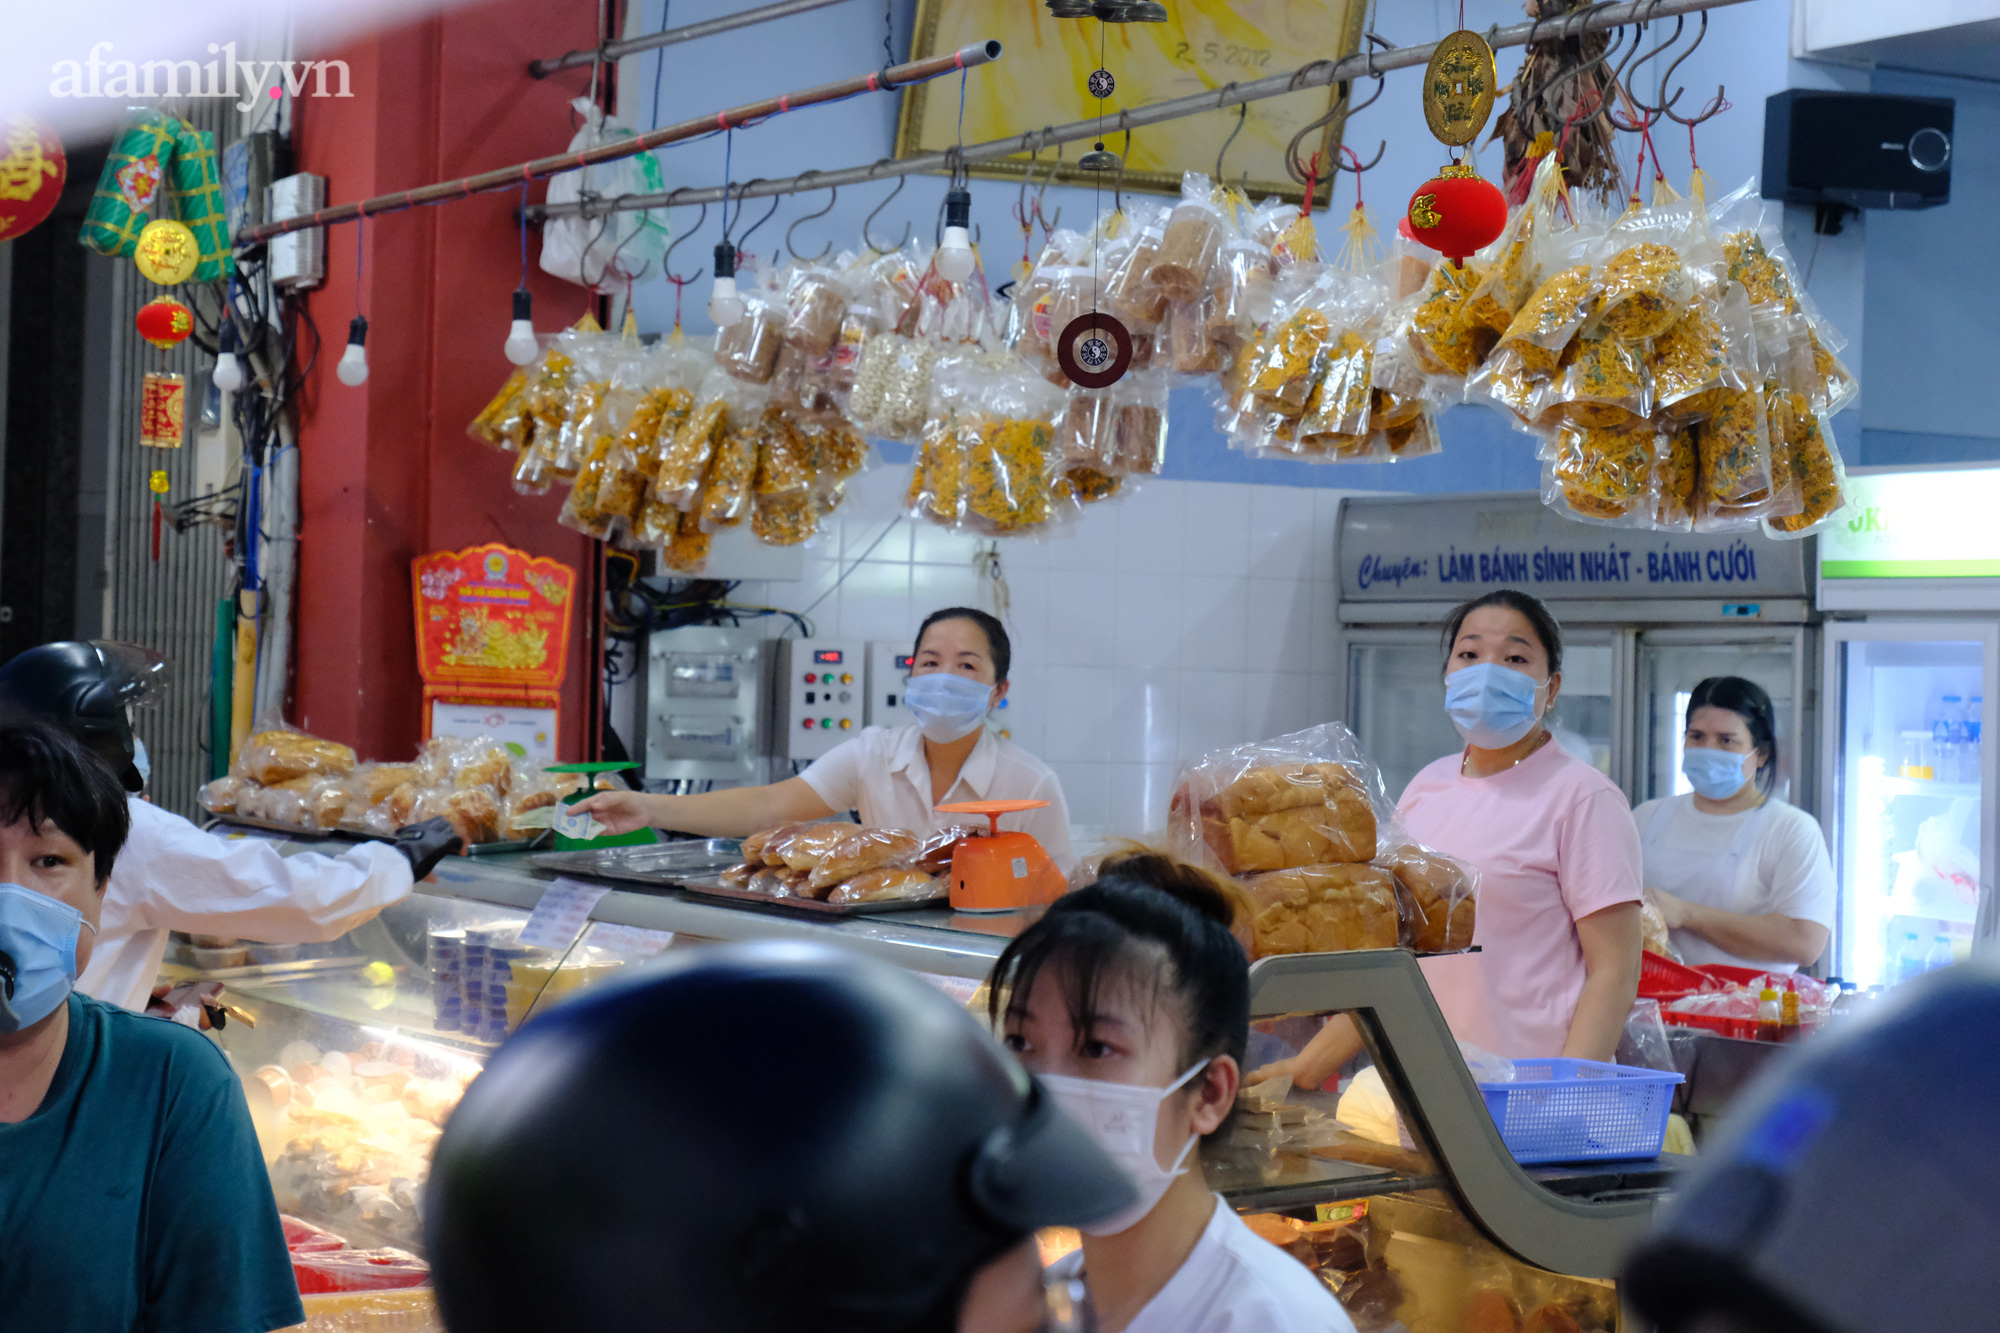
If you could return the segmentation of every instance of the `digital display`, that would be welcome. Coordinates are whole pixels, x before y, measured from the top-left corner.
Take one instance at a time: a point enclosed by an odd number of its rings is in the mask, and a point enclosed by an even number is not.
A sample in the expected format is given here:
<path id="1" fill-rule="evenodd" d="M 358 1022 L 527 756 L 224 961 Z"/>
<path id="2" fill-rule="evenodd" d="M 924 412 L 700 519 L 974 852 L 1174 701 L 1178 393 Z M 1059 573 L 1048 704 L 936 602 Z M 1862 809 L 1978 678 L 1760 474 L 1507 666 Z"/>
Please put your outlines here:
<path id="1" fill-rule="evenodd" d="M 844 654 L 842 650 L 826 649 L 814 650 L 812 660 L 818 664 L 830 664 L 837 665 L 844 663 Z"/>
<path id="2" fill-rule="evenodd" d="M 900 655 L 895 659 L 897 668 L 907 672 L 913 668 L 914 660 L 914 655 Z"/>

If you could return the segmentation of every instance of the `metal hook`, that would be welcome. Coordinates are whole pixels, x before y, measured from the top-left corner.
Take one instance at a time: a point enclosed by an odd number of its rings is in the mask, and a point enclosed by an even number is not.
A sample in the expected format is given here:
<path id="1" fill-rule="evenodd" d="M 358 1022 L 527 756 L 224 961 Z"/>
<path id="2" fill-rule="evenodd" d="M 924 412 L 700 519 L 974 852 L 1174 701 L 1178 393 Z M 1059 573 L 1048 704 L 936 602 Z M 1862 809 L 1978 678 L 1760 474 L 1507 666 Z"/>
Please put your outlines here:
<path id="1" fill-rule="evenodd" d="M 1332 165 L 1334 171 L 1347 171 L 1357 175 L 1364 173 L 1379 164 L 1386 150 L 1386 139 L 1378 147 L 1378 151 L 1370 161 L 1364 165 L 1359 163 L 1358 155 L 1355 156 L 1356 165 L 1344 165 L 1337 154 Z"/>
<path id="2" fill-rule="evenodd" d="M 752 234 L 768 221 L 776 212 L 780 204 L 782 196 L 773 194 L 770 209 L 736 239 L 734 243 L 739 252 Z M 750 184 L 760 183 L 768 178 L 754 178 L 740 187 L 738 196 L 739 220 L 743 195 Z"/>
<path id="3" fill-rule="evenodd" d="M 1226 182 L 1223 165 L 1226 154 L 1242 131 L 1247 118 L 1248 102 L 1240 102 L 1237 122 L 1219 149 L 1217 154 L 1213 176 L 1216 185 L 1221 186 Z M 1235 81 L 1230 81 L 1221 92 L 1224 97 L 1237 86 Z M 1247 169 L 1243 174 L 1243 188 L 1247 191 Z"/>
<path id="4" fill-rule="evenodd" d="M 804 221 L 823 217 L 832 211 L 837 202 L 837 186 L 829 187 L 830 195 L 828 204 L 818 212 L 806 214 L 795 220 L 788 228 L 785 239 L 786 249 L 795 260 L 807 258 L 799 255 L 793 243 L 793 235 L 798 225 Z M 810 257 L 811 261 L 824 260 L 833 250 L 833 243 L 830 238 L 823 250 L 814 256 Z M 801 181 L 807 176 L 816 176 L 821 173 L 817 168 L 802 174 Z"/>
<path id="5" fill-rule="evenodd" d="M 1579 79 L 1582 75 L 1603 65 L 1622 45 L 1625 30 L 1621 27 L 1614 30 L 1605 50 L 1596 57 L 1558 75 L 1537 90 L 1532 100 L 1546 112 L 1549 95 L 1566 83 Z M 1586 11 L 1578 10 L 1564 17 L 1564 28 L 1568 28 L 1576 15 Z M 1567 30 L 1554 40 L 1570 40 Z M 1578 118 L 1582 120 L 1593 118 L 1599 113 L 1594 111 L 1589 118 Z"/>
<path id="6" fill-rule="evenodd" d="M 883 255 L 902 248 L 910 239 L 911 225 L 907 220 L 901 239 L 892 245 L 885 247 L 872 238 L 872 224 L 881 211 L 898 195 L 906 183 L 907 177 L 899 174 L 894 188 L 865 219 L 862 229 L 864 242 L 871 249 Z M 885 165 L 890 159 L 879 159 L 875 166 Z"/>
<path id="7" fill-rule="evenodd" d="M 1578 118 L 1577 124 L 1584 126 L 1600 120 L 1622 133 L 1644 133 L 1658 120 L 1658 114 L 1630 94 L 1625 82 L 1626 71 L 1635 65 L 1639 47 L 1643 39 L 1644 21 L 1635 25 L 1630 46 L 1599 90 L 1598 105 L 1592 112 Z M 1644 113 L 1644 118 L 1630 121 L 1612 108 L 1618 99 Z"/>
<path id="8" fill-rule="evenodd" d="M 1724 85 L 1718 84 L 1717 95 L 1706 108 L 1691 118 L 1684 118 L 1672 112 L 1671 107 L 1682 91 L 1677 88 L 1674 98 L 1669 99 L 1662 108 L 1670 119 L 1690 127 L 1705 122 L 1728 108 Z M 1708 22 L 1706 11 L 1700 13 L 1700 25 L 1695 40 L 1667 69 L 1661 79 L 1662 90 L 1682 63 L 1698 49 L 1704 39 Z"/>
<path id="9" fill-rule="evenodd" d="M 1300 161 L 1299 148 L 1307 134 L 1328 124 L 1337 117 L 1349 117 L 1370 106 L 1381 97 L 1385 88 L 1384 75 L 1373 68 L 1374 45 L 1392 46 L 1371 31 L 1365 34 L 1368 42 L 1366 49 L 1367 76 L 1376 80 L 1376 88 L 1369 98 L 1357 105 L 1352 102 L 1352 81 L 1342 81 L 1339 85 L 1339 95 L 1326 113 L 1302 126 L 1287 146 L 1286 163 L 1288 174 L 1302 185 L 1311 173 L 1310 163 Z M 1379 162 L 1387 144 L 1384 140 L 1382 147 L 1370 163 L 1370 167 Z M 1336 153 L 1334 165 L 1336 170 L 1341 170 Z"/>
<path id="10" fill-rule="evenodd" d="M 699 278 L 700 274 L 699 270 L 693 275 L 683 278 L 673 274 L 669 266 L 671 256 L 677 246 L 700 229 L 705 224 L 707 205 L 704 201 L 700 206 L 701 212 L 694 226 L 676 236 L 670 243 L 661 259 L 663 274 L 673 281 L 681 283 L 691 282 Z"/>
<path id="11" fill-rule="evenodd" d="M 1646 103 L 1634 93 L 1627 74 L 1674 45 L 1684 29 L 1685 16 L 1676 16 L 1676 29 L 1669 38 L 1645 54 L 1622 63 L 1610 88 L 1645 116 L 1644 120 L 1629 124 L 1615 115 L 1607 115 L 1606 120 L 1616 128 L 1629 132 L 1644 132 L 1657 122 L 1667 106 L 1671 105 L 1680 95 L 1679 91 L 1658 106 Z M 1652 0 L 1645 19 L 1639 24 L 1641 34 L 1662 0 Z M 1635 37 L 1634 46 L 1635 51 L 1640 39 Z"/>

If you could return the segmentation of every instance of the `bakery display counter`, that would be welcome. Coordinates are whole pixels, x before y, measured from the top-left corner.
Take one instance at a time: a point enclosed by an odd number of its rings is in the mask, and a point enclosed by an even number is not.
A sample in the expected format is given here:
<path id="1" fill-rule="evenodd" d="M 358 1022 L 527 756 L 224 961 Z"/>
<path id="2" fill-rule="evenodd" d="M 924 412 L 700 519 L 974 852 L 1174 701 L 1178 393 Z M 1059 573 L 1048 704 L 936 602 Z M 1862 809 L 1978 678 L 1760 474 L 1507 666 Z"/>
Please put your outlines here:
<path id="1" fill-rule="evenodd" d="M 944 908 L 841 920 L 723 905 L 672 890 L 591 885 L 602 892 L 561 936 L 561 948 L 524 948 L 519 935 L 558 878 L 523 855 L 450 859 L 406 900 L 332 945 L 308 946 L 297 959 L 223 972 L 230 1000 L 256 1023 L 232 1022 L 216 1036 L 244 1081 L 281 1209 L 361 1247 L 391 1246 L 421 1255 L 420 1201 L 430 1146 L 465 1087 L 512 1028 L 561 997 L 686 949 L 721 940 L 792 939 L 830 941 L 917 972 L 983 1014 L 985 975 L 1024 917 L 956 914 Z M 1432 1270 L 1453 1254 L 1462 1273 L 1487 1273 L 1482 1290 L 1505 1286 L 1518 1307 L 1561 1282 L 1572 1322 L 1580 1329 L 1616 1327 L 1607 1278 L 1672 1181 L 1672 1159 L 1522 1168 L 1506 1150 L 1411 954 L 1394 949 L 1267 958 L 1252 967 L 1252 1012 L 1262 1025 L 1300 1015 L 1350 1014 L 1359 1025 L 1409 1135 L 1405 1147 L 1369 1142 L 1335 1124 L 1332 1094 L 1293 1092 L 1280 1105 L 1246 1106 L 1227 1143 L 1204 1152 L 1204 1170 L 1224 1198 L 1339 1289 L 1365 1330 L 1399 1320 L 1416 1333 L 1463 1315 Z M 1371 1323 L 1358 1312 L 1372 1309 L 1395 1318 Z"/>

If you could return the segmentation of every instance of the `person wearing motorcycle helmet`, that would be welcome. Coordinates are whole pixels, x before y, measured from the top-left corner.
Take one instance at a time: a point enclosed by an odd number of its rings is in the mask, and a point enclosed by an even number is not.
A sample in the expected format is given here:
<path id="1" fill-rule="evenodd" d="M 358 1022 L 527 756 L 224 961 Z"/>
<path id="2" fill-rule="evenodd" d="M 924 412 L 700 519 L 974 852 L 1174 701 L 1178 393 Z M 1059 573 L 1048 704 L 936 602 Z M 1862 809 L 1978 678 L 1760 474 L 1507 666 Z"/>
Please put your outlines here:
<path id="1" fill-rule="evenodd" d="M 397 843 L 362 843 L 334 857 L 305 852 L 285 858 L 262 839 L 221 839 L 136 795 L 128 799 L 132 831 L 107 887 L 96 949 L 76 988 L 84 994 L 137 1011 L 146 1009 L 172 930 L 282 944 L 335 940 L 407 896 L 411 887 L 461 842 L 442 818 L 401 830 Z M 0 720 L 42 721 L 61 727 L 105 762 L 130 794 L 144 789 L 129 711 L 158 696 L 169 678 L 170 666 L 161 655 L 125 642 L 55 642 L 24 651 L 0 666 Z"/>
<path id="2" fill-rule="evenodd" d="M 1899 987 L 1891 996 L 1797 1048 L 1734 1105 L 1628 1264 L 1620 1293 L 1660 1333 L 1876 1333 L 1880 1330 L 1990 1328 L 2000 1304 L 2000 1268 L 1993 1260 L 2000 1159 L 1991 1148 L 1995 1108 L 2000 1106 L 2000 964 L 1969 961 Z"/>
<path id="3" fill-rule="evenodd" d="M 1088 1326 L 1081 1283 L 1044 1284 L 1032 1233 L 1043 1225 L 1086 1224 L 1130 1205 L 1136 1190 L 1116 1165 L 969 1013 L 914 975 L 819 944 L 769 941 L 693 948 L 627 982 L 604 985 L 529 1022 L 494 1055 L 460 1101 L 435 1148 L 424 1208 L 426 1242 L 441 1314 L 452 1333 L 581 1333 L 671 1326 L 680 1333 L 1012 1333 Z M 787 1097 L 732 1091 L 728 1075 L 752 1052 L 786 1070 Z"/>

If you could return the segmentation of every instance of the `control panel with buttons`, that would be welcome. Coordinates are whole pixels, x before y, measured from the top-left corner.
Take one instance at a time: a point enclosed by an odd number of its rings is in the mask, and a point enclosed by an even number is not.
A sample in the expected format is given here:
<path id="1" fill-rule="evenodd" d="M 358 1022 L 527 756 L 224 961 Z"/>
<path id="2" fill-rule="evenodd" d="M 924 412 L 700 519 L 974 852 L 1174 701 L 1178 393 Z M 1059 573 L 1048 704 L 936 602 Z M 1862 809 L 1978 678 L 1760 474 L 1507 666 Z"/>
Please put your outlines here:
<path id="1" fill-rule="evenodd" d="M 867 645 L 868 685 L 867 724 L 888 729 L 913 723 L 915 719 L 903 702 L 903 693 L 913 660 L 909 642 L 874 642 Z"/>
<path id="2" fill-rule="evenodd" d="M 866 725 L 866 645 L 858 641 L 786 638 L 778 641 L 778 665 L 773 736 L 782 757 L 793 760 L 815 759 L 856 734 Z"/>

